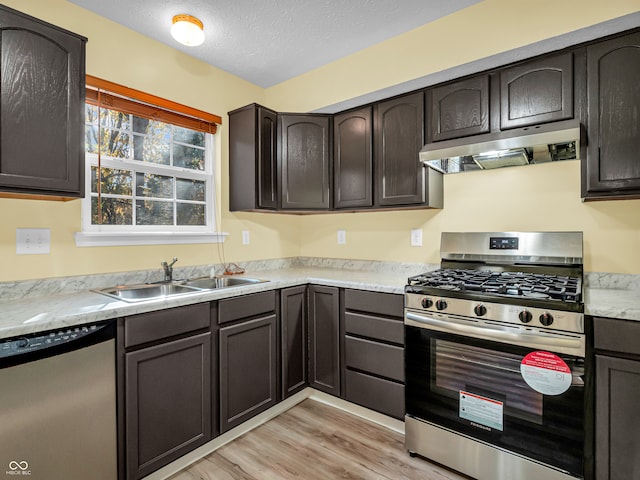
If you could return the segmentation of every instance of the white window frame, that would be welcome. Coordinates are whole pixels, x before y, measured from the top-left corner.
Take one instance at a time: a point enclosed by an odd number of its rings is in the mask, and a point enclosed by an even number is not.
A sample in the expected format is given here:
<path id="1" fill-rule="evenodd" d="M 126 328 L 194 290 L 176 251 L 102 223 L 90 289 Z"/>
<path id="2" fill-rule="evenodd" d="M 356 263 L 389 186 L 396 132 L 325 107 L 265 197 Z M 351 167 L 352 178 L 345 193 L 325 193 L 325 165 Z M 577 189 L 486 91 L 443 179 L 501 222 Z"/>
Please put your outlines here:
<path id="1" fill-rule="evenodd" d="M 82 201 L 82 231 L 74 233 L 76 245 L 81 247 L 90 246 L 154 245 L 163 244 L 223 243 L 228 234 L 216 231 L 217 223 L 215 168 L 215 136 L 210 133 L 205 133 L 205 172 L 191 169 L 145 162 L 129 159 L 114 158 L 101 155 L 100 160 L 100 167 L 130 170 L 134 176 L 132 188 L 132 196 L 123 196 L 123 198 L 133 198 L 132 213 L 135 222 L 136 198 L 135 173 L 147 173 L 205 181 L 206 196 L 205 201 L 205 217 L 207 224 L 202 226 L 190 225 L 97 225 L 91 224 L 91 207 L 93 195 L 91 191 L 91 169 L 98 166 L 98 154 L 85 152 L 85 195 Z M 109 199 L 117 195 L 107 195 Z M 181 199 L 180 203 L 190 203 Z M 134 140 L 130 135 L 130 143 Z M 175 197 L 169 201 L 175 202 Z"/>

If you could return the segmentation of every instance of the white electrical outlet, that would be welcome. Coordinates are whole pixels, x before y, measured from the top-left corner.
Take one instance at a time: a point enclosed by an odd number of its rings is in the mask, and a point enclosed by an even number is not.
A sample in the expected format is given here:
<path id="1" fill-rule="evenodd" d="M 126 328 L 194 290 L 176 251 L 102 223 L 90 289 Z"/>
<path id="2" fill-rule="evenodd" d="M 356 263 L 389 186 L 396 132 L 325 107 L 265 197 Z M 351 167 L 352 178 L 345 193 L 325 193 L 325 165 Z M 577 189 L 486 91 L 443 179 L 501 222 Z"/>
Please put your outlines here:
<path id="1" fill-rule="evenodd" d="M 411 246 L 419 247 L 423 245 L 422 234 L 422 229 L 412 229 L 411 232 Z"/>
<path id="2" fill-rule="evenodd" d="M 50 229 L 32 229 L 18 228 L 16 231 L 16 254 L 50 254 Z"/>
<path id="3" fill-rule="evenodd" d="M 337 242 L 339 245 L 343 245 L 346 244 L 346 231 L 344 230 L 338 230 L 337 233 Z"/>
<path id="4" fill-rule="evenodd" d="M 245 245 L 249 245 L 250 243 L 250 232 L 247 230 L 243 230 L 242 233 L 242 244 Z"/>

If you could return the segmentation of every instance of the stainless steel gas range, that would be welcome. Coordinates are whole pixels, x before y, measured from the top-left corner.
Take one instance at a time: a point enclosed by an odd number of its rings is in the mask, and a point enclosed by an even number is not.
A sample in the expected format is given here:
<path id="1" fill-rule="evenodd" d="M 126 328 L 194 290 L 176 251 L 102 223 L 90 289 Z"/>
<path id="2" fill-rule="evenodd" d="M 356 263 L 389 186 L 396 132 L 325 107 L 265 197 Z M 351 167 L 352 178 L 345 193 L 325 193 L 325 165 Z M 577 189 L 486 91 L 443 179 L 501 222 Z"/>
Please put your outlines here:
<path id="1" fill-rule="evenodd" d="M 406 449 L 481 480 L 509 480 L 590 478 L 590 426 L 585 420 L 592 397 L 589 393 L 592 382 L 590 363 L 586 355 L 587 346 L 582 295 L 583 263 L 583 241 L 581 232 L 472 232 L 474 233 L 442 233 L 440 269 L 409 278 L 405 291 Z"/>

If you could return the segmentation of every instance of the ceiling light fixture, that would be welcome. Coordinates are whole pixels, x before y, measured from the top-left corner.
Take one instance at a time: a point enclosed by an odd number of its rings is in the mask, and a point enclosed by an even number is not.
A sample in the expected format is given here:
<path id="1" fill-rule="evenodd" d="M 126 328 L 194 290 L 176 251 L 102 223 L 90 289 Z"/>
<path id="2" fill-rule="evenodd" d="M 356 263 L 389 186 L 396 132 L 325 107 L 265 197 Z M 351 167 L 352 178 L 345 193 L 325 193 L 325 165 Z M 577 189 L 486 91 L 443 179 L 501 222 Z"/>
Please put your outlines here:
<path id="1" fill-rule="evenodd" d="M 205 36 L 203 29 L 203 23 L 197 18 L 187 14 L 174 15 L 171 30 L 171 34 L 176 41 L 187 46 L 196 46 L 201 44 L 204 42 Z"/>

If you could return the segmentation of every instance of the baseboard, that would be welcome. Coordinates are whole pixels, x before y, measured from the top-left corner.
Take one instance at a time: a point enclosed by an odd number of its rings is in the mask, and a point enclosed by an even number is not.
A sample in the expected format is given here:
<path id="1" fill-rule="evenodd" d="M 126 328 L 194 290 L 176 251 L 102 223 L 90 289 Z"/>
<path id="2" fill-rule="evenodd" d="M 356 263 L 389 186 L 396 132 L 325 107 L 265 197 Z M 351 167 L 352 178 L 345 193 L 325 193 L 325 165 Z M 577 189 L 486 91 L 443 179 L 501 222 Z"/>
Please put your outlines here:
<path id="1" fill-rule="evenodd" d="M 299 403 L 308 398 L 321 402 L 390 429 L 404 435 L 404 422 L 390 417 L 341 399 L 310 388 L 306 388 L 279 403 L 273 407 L 259 414 L 235 428 L 230 430 L 147 476 L 142 480 L 164 480 L 237 438 L 272 419 L 292 408 Z"/>

